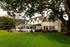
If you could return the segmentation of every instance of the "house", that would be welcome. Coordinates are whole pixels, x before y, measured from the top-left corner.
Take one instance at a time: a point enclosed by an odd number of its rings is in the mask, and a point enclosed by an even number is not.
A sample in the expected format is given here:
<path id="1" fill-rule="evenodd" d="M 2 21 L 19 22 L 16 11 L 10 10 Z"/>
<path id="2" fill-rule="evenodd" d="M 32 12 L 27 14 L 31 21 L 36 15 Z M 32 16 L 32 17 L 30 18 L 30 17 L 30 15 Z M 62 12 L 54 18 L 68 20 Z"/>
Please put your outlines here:
<path id="1" fill-rule="evenodd" d="M 24 32 L 22 31 L 26 32 L 30 32 L 31 30 L 31 28 L 28 28 L 31 26 L 28 24 L 21 24 L 17 26 L 16 27 L 16 31 L 19 32 L 19 31 Z"/>
<path id="2" fill-rule="evenodd" d="M 41 26 L 43 31 L 49 31 L 47 30 L 52 31 L 52 30 L 55 31 L 53 30 L 60 32 L 61 32 L 61 21 L 58 19 L 57 19 L 53 22 L 54 21 L 50 21 L 46 18 L 48 17 L 44 17 L 43 22 L 42 20 Z"/>
<path id="3" fill-rule="evenodd" d="M 35 16 L 31 17 L 31 18 L 27 24 L 31 25 L 31 29 L 34 30 L 41 30 L 41 25 L 43 18 L 43 16 Z"/>
<path id="4" fill-rule="evenodd" d="M 34 17 L 30 17 L 32 18 L 26 23 L 32 26 L 30 27 L 33 31 L 37 30 L 40 31 L 38 30 L 47 31 L 55 31 L 53 30 L 60 32 L 61 32 L 61 21 L 58 19 L 57 19 L 53 22 L 54 21 L 49 21 L 47 16 L 36 16 L 38 17 L 32 16 Z"/>
<path id="5" fill-rule="evenodd" d="M 23 23 L 20 27 L 20 24 L 19 27 L 18 25 L 16 29 L 20 28 L 18 29 L 22 28 L 20 29 L 22 30 L 25 31 L 23 30 L 30 31 L 34 31 L 32 32 L 37 31 L 46 31 L 44 32 L 51 31 L 56 31 L 61 32 L 61 21 L 58 19 L 57 19 L 53 22 L 54 21 L 49 21 L 48 18 L 48 16 L 32 16 L 27 22 L 26 20 L 24 25 Z"/>

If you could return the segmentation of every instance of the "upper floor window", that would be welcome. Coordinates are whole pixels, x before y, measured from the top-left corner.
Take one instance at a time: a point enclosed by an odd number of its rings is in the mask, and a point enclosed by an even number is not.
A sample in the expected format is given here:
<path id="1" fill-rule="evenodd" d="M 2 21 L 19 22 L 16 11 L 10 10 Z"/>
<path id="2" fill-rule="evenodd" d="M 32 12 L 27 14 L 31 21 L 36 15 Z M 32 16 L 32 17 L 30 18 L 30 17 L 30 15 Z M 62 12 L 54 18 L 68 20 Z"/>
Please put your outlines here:
<path id="1" fill-rule="evenodd" d="M 34 21 L 33 22 L 34 24 Z"/>
<path id="2" fill-rule="evenodd" d="M 39 20 L 39 18 L 36 19 Z"/>
<path id="3" fill-rule="evenodd" d="M 28 21 L 31 22 L 31 20 Z"/>
<path id="4" fill-rule="evenodd" d="M 20 14 L 19 16 L 21 16 Z"/>
<path id="5" fill-rule="evenodd" d="M 39 20 L 36 21 L 39 23 Z"/>
<path id="6" fill-rule="evenodd" d="M 35 21 L 35 19 L 32 20 Z"/>

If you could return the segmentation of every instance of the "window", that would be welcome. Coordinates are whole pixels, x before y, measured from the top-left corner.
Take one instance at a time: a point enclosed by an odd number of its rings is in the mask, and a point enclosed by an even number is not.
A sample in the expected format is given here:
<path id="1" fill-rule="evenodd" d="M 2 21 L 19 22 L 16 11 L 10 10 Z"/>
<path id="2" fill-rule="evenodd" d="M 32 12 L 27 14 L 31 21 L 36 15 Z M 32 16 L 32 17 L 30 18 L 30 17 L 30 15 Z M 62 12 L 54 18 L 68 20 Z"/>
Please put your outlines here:
<path id="1" fill-rule="evenodd" d="M 45 31 L 45 27 L 44 25 L 44 29 Z"/>
<path id="2" fill-rule="evenodd" d="M 34 21 L 33 22 L 34 24 Z"/>
<path id="3" fill-rule="evenodd" d="M 50 30 L 55 30 L 55 27 L 54 26 L 50 26 L 49 29 Z"/>
<path id="4" fill-rule="evenodd" d="M 36 24 L 36 26 L 41 26 L 41 24 Z"/>
<path id="5" fill-rule="evenodd" d="M 39 23 L 39 19 L 37 22 Z"/>
<path id="6" fill-rule="evenodd" d="M 48 26 L 44 26 L 44 30 L 47 31 L 48 31 Z"/>
<path id="7" fill-rule="evenodd" d="M 39 20 L 39 18 L 36 19 Z"/>
<path id="8" fill-rule="evenodd" d="M 23 27 L 18 27 L 18 29 L 23 29 Z"/>
<path id="9" fill-rule="evenodd" d="M 19 16 L 21 16 L 20 14 Z"/>
<path id="10" fill-rule="evenodd" d="M 33 24 L 32 29 L 36 29 L 36 26 L 34 25 Z"/>
<path id="11" fill-rule="evenodd" d="M 48 26 L 46 26 L 46 30 L 48 30 Z"/>

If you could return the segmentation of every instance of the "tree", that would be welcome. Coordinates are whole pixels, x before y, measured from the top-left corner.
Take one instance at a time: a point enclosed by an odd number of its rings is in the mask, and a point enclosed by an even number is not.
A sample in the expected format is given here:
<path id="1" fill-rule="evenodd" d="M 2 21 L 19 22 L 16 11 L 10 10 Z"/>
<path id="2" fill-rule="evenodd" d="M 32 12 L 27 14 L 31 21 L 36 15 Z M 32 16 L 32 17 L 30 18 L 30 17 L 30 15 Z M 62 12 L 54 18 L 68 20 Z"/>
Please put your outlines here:
<path id="1" fill-rule="evenodd" d="M 70 0 L 65 0 L 65 8 L 68 15 L 70 15 Z"/>
<path id="2" fill-rule="evenodd" d="M 15 16 L 15 13 L 18 13 L 25 12 L 25 15 L 29 15 L 30 17 L 34 15 L 34 13 L 38 13 L 42 14 L 42 11 L 46 10 L 46 8 L 49 9 L 53 10 L 52 11 L 51 15 L 49 16 L 52 17 L 51 19 L 55 19 L 53 18 L 57 17 L 64 23 L 68 22 L 66 23 L 68 23 L 67 25 L 69 25 L 69 23 L 69 21 L 67 21 L 63 18 L 63 14 L 66 12 L 62 10 L 60 6 L 63 1 L 64 0 L 1 0 L 2 3 L 0 4 L 4 3 L 2 6 L 3 9 L 7 10 L 8 14 L 13 15 L 11 16 Z M 68 2 L 69 2 L 69 1 L 68 0 Z M 4 4 L 5 4 L 5 5 L 4 6 Z M 68 27 L 69 27 L 69 26 L 68 26 Z"/>
<path id="3" fill-rule="evenodd" d="M 15 16 L 15 13 L 18 13 L 25 12 L 25 15 L 30 15 L 30 16 L 34 14 L 35 12 L 39 10 L 40 12 L 41 8 L 41 2 L 42 4 L 41 0 L 0 0 L 2 5 L 1 6 L 4 10 L 8 10 L 7 11 L 10 16 Z M 38 5 L 38 4 L 39 4 L 40 5 Z M 38 7 L 38 10 L 37 8 Z"/>
<path id="4" fill-rule="evenodd" d="M 6 17 L 0 17 L 0 29 L 8 30 L 12 28 L 15 28 L 14 22 L 15 23 L 14 19 Z"/>
<path id="5" fill-rule="evenodd" d="M 67 12 L 69 19 L 67 22 L 67 27 L 70 32 L 70 0 L 64 0 L 66 2 L 64 2 L 66 14 Z"/>

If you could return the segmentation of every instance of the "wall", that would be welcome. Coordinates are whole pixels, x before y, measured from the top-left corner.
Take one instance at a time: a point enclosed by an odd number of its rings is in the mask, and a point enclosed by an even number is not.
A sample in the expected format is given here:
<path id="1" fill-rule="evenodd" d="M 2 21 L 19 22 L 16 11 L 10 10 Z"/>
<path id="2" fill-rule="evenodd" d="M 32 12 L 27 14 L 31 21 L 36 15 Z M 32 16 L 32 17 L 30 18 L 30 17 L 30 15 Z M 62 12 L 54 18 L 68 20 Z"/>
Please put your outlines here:
<path id="1" fill-rule="evenodd" d="M 60 31 L 61 33 L 61 24 L 60 20 L 56 20 L 55 22 L 42 22 L 41 26 L 42 24 L 42 28 L 44 31 L 44 26 L 49 26 L 47 27 L 51 26 L 54 26 L 56 31 L 57 29 L 59 33 Z"/>

